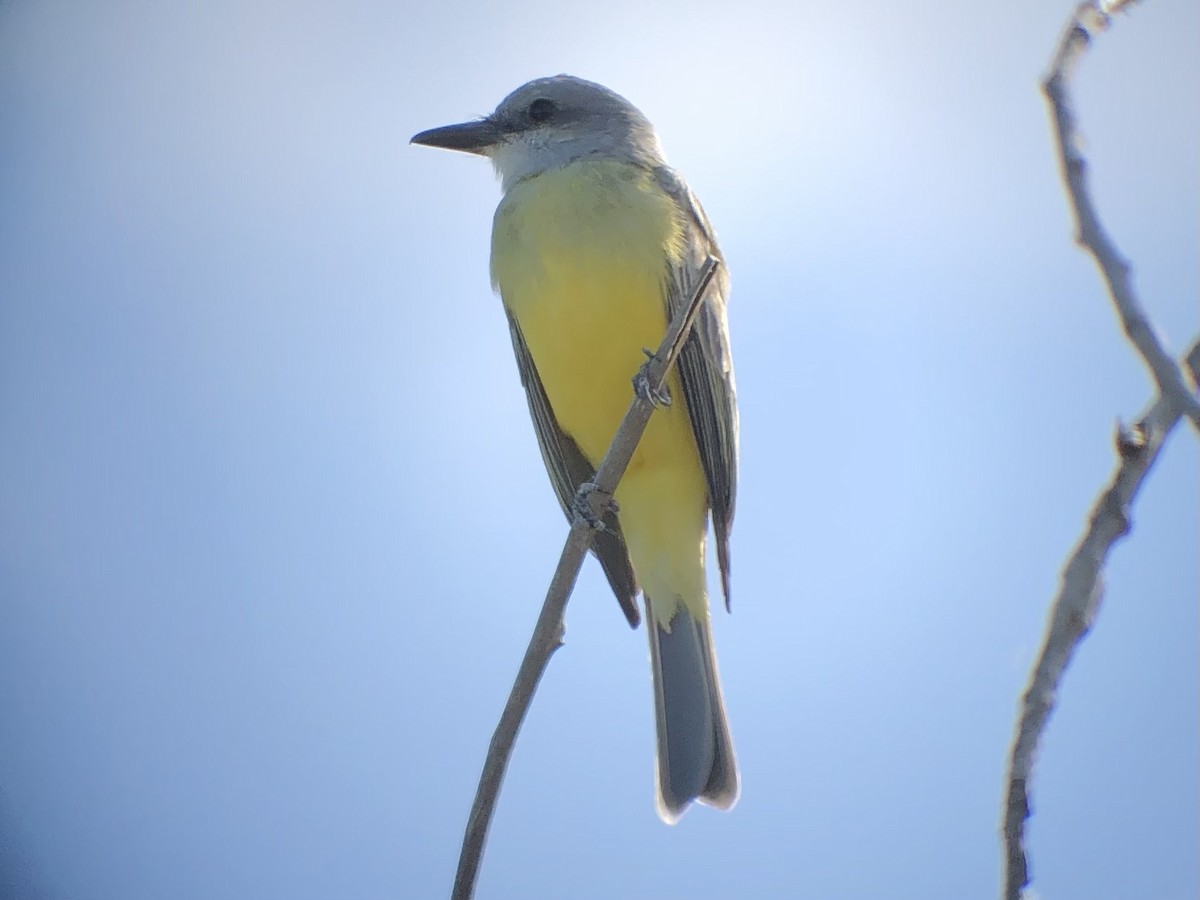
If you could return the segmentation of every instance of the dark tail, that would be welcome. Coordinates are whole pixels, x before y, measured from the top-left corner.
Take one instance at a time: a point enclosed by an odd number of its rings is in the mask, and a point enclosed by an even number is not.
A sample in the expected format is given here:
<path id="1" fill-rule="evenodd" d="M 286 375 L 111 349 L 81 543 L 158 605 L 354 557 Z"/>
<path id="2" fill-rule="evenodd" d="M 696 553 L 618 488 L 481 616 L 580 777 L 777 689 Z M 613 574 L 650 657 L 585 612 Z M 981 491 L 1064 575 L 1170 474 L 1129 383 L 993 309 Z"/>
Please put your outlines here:
<path id="1" fill-rule="evenodd" d="M 726 811 L 736 803 L 739 792 L 738 772 L 720 686 L 709 620 L 696 621 L 681 603 L 666 632 L 656 621 L 647 601 L 646 627 L 649 633 L 657 731 L 657 805 L 660 818 L 674 825 L 694 800 Z"/>

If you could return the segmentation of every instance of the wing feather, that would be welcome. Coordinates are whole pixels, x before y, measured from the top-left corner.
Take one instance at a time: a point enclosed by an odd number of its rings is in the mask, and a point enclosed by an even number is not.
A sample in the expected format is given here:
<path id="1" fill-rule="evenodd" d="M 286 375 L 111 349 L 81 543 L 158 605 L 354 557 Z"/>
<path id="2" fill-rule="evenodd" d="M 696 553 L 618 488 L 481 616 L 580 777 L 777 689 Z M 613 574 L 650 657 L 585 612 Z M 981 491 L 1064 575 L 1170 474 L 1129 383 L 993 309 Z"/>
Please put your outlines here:
<path id="1" fill-rule="evenodd" d="M 529 407 L 542 456 L 557 498 L 567 518 L 571 519 L 570 505 L 580 486 L 594 478 L 595 472 L 573 439 L 559 427 L 533 360 L 518 323 L 506 307 L 512 340 L 522 383 L 525 388 Z M 624 614 L 632 627 L 636 627 L 640 620 L 637 598 L 638 586 L 617 516 L 610 512 L 603 517 L 608 530 L 597 532 L 592 538 L 591 551 L 598 559 Z"/>
<path id="2" fill-rule="evenodd" d="M 738 444 L 738 412 L 726 306 L 730 285 L 727 267 L 722 264 L 709 288 L 706 301 L 681 352 L 678 364 L 685 399 L 706 477 L 723 592 L 728 609 L 730 602 L 730 538 L 736 500 Z M 659 184 L 676 202 L 684 214 L 688 240 L 686 251 L 679 265 L 672 267 L 668 284 L 668 315 L 672 315 L 690 300 L 691 289 L 708 255 L 725 263 L 709 220 L 692 192 L 674 170 L 663 165 L 654 171 Z"/>

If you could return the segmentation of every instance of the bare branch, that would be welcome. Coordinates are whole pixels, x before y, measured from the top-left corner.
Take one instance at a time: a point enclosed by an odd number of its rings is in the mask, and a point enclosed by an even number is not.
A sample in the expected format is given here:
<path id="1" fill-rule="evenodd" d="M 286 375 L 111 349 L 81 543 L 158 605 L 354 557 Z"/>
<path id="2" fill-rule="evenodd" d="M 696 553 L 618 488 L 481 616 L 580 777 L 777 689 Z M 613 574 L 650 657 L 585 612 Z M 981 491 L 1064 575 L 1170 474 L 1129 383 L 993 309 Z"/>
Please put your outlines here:
<path id="1" fill-rule="evenodd" d="M 1090 194 L 1087 178 L 1087 162 L 1083 155 L 1068 85 L 1077 64 L 1093 38 L 1110 26 L 1112 14 L 1132 4 L 1132 0 L 1107 3 L 1085 0 L 1076 9 L 1056 49 L 1043 89 L 1052 109 L 1060 165 L 1076 222 L 1076 240 L 1096 261 L 1125 332 L 1144 360 L 1163 395 L 1171 397 L 1196 428 L 1200 431 L 1200 401 L 1188 389 L 1182 371 L 1158 338 L 1133 288 L 1130 268 L 1101 224 Z"/>
<path id="2" fill-rule="evenodd" d="M 1109 26 L 1112 14 L 1132 2 L 1121 0 L 1104 5 L 1093 0 L 1078 5 L 1057 48 L 1043 88 L 1053 111 L 1060 163 L 1077 224 L 1077 241 L 1095 258 L 1126 333 L 1150 369 L 1160 390 L 1157 398 L 1131 428 L 1119 427 L 1116 437 L 1118 467 L 1093 507 L 1088 526 L 1063 570 L 1059 592 L 1052 603 L 1045 638 L 1023 699 L 1009 759 L 1003 821 L 1005 860 L 1002 893 L 1003 900 L 1019 900 L 1030 879 L 1024 841 L 1025 824 L 1030 814 L 1029 789 L 1037 747 L 1055 702 L 1057 689 L 1075 650 L 1092 625 L 1103 595 L 1102 570 L 1113 545 L 1130 531 L 1130 507 L 1170 431 L 1184 416 L 1200 429 L 1200 402 L 1182 374 L 1186 369 L 1195 384 L 1200 384 L 1200 337 L 1194 343 L 1180 367 L 1164 350 L 1132 288 L 1129 268 L 1102 227 L 1086 186 L 1086 161 L 1081 153 L 1068 91 L 1068 81 L 1092 37 Z"/>
<path id="3" fill-rule="evenodd" d="M 577 515 L 572 525 L 535 628 L 501 717 L 492 738 L 465 831 L 451 900 L 468 900 L 472 897 L 491 819 L 515 741 L 537 687 L 554 651 L 562 645 L 564 632 L 563 617 L 567 603 L 593 536 L 593 527 Z M 631 459 L 655 406 L 636 394 L 596 474 L 588 500 L 597 516 L 601 515 Z M 661 388 L 686 339 L 702 305 L 703 298 L 720 262 L 710 256 L 698 276 L 689 304 L 675 315 L 654 357 L 649 360 L 645 373 L 652 392 Z"/>

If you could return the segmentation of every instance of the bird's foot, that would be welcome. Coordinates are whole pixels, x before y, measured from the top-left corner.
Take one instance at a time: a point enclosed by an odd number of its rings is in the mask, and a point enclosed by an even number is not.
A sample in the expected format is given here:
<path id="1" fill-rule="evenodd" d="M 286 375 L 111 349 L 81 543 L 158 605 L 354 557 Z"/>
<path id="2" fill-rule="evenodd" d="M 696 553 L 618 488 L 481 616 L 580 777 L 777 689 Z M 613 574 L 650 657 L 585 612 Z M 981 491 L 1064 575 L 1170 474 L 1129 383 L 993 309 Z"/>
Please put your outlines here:
<path id="1" fill-rule="evenodd" d="M 656 407 L 666 407 L 672 404 L 672 396 L 664 383 L 661 387 L 655 388 L 651 385 L 648 373 L 649 367 L 656 357 L 655 352 L 643 348 L 643 352 L 647 357 L 647 362 L 642 365 L 632 380 L 635 394 L 641 399 Z"/>
<path id="2" fill-rule="evenodd" d="M 616 514 L 619 510 L 618 505 L 612 496 L 603 491 L 594 482 L 585 482 L 579 487 L 571 504 L 572 513 L 575 519 L 581 519 L 593 529 L 599 531 L 610 531 L 602 517 L 609 512 Z M 602 494 L 600 506 L 602 511 L 598 514 L 594 511 L 591 499 L 591 495 L 596 493 Z"/>

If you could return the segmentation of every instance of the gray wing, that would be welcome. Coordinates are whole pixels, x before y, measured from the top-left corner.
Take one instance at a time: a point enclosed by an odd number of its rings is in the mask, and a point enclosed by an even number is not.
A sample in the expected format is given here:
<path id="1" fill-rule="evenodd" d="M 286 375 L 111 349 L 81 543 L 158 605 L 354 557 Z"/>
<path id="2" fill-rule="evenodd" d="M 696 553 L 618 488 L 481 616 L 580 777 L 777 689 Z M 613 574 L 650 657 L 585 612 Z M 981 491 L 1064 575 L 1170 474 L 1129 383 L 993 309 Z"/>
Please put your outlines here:
<path id="1" fill-rule="evenodd" d="M 707 299 L 683 348 L 678 363 L 686 403 L 706 476 L 721 580 L 727 609 L 730 603 L 730 568 L 729 541 L 734 513 L 737 482 L 738 416 L 733 368 L 729 339 L 726 304 L 730 286 L 729 275 L 710 223 L 697 199 L 679 176 L 667 166 L 654 170 L 659 184 L 677 203 L 683 212 L 689 239 L 683 262 L 671 271 L 668 305 L 669 316 L 690 300 L 691 288 L 707 256 L 713 256 L 722 262 L 707 293 Z"/>
<path id="2" fill-rule="evenodd" d="M 569 507 L 580 485 L 593 479 L 596 473 L 572 438 L 559 427 L 518 323 L 505 307 L 521 379 L 526 391 L 530 411 L 542 456 L 560 505 L 570 520 Z M 636 601 L 638 587 L 616 514 L 609 512 L 603 517 L 608 530 L 594 532 L 590 550 L 598 559 L 626 618 L 633 628 L 641 621 Z"/>

